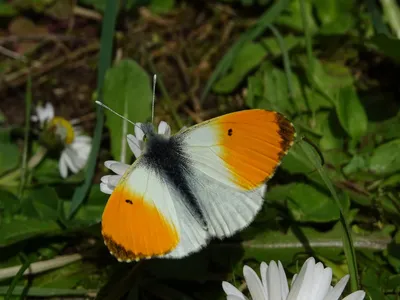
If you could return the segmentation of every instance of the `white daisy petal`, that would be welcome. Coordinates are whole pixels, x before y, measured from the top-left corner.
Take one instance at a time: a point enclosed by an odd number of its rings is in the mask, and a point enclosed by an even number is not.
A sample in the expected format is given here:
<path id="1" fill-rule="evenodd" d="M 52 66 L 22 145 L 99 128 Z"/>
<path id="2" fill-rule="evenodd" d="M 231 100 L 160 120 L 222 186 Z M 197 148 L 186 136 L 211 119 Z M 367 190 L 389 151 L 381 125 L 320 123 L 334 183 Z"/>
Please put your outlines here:
<path id="1" fill-rule="evenodd" d="M 47 118 L 47 120 L 53 119 L 54 117 L 54 108 L 52 104 L 48 102 L 47 101 L 45 108 L 45 114 Z"/>
<path id="2" fill-rule="evenodd" d="M 319 262 L 314 266 L 311 283 L 311 287 L 308 292 L 308 295 L 309 299 L 313 300 L 314 299 L 319 299 L 315 297 L 319 291 L 319 287 L 321 283 L 323 270 L 324 270 L 323 264 Z"/>
<path id="3" fill-rule="evenodd" d="M 70 122 L 72 125 L 76 125 L 80 123 L 80 120 L 78 119 L 71 119 Z"/>
<path id="4" fill-rule="evenodd" d="M 67 148 L 65 150 L 64 148 L 63 154 L 65 154 L 64 158 L 67 166 L 72 172 L 76 174 L 79 171 L 75 164 L 73 160 L 74 159 L 74 155 L 70 150 L 72 149 Z"/>
<path id="5" fill-rule="evenodd" d="M 349 279 L 349 275 L 346 275 L 338 282 L 334 288 L 330 290 L 327 296 L 325 296 L 324 300 L 338 300 L 342 293 Z"/>
<path id="6" fill-rule="evenodd" d="M 289 289 L 286 275 L 283 267 L 280 261 L 278 261 L 279 277 L 280 275 L 281 291 L 282 299 L 286 299 L 289 292 Z"/>
<path id="7" fill-rule="evenodd" d="M 59 162 L 59 171 L 62 178 L 66 178 L 68 174 L 68 170 L 65 158 L 66 154 L 66 153 L 63 152 L 60 157 Z"/>
<path id="8" fill-rule="evenodd" d="M 243 297 L 244 298 L 234 295 L 228 295 L 227 298 L 227 300 L 247 300 L 247 298 Z"/>
<path id="9" fill-rule="evenodd" d="M 318 287 L 317 288 L 317 293 L 315 293 L 315 299 L 322 299 L 328 294 L 330 287 L 330 286 L 332 279 L 332 269 L 330 268 L 325 268 L 321 273 Z"/>
<path id="10" fill-rule="evenodd" d="M 260 271 L 261 279 L 263 286 L 265 295 L 268 295 L 268 290 L 267 277 L 268 265 L 264 262 L 262 262 L 260 266 Z"/>
<path id="11" fill-rule="evenodd" d="M 75 150 L 71 147 L 66 147 L 66 149 L 65 150 L 73 165 L 75 169 L 70 169 L 75 173 L 77 173 L 85 166 L 87 158 L 86 156 L 80 156 L 82 155 L 81 151 L 77 151 Z"/>
<path id="12" fill-rule="evenodd" d="M 134 127 L 135 136 L 137 140 L 142 141 L 143 141 L 144 135 L 144 133 L 142 127 L 142 123 L 136 123 Z"/>
<path id="13" fill-rule="evenodd" d="M 142 151 L 141 146 L 142 141 L 137 139 L 136 137 L 130 134 L 128 134 L 127 137 L 128 144 L 135 157 L 138 158 L 141 154 Z"/>
<path id="14" fill-rule="evenodd" d="M 354 292 L 343 299 L 344 300 L 363 300 L 365 297 L 365 293 L 366 292 L 358 290 L 360 291 L 358 291 Z"/>
<path id="15" fill-rule="evenodd" d="M 129 167 L 129 165 L 127 164 L 115 161 L 109 160 L 110 161 L 105 161 L 104 164 L 107 168 L 111 170 L 115 173 L 119 175 L 123 175 Z"/>
<path id="16" fill-rule="evenodd" d="M 171 129 L 169 125 L 165 121 L 161 121 L 159 124 L 158 129 L 158 134 L 162 134 L 168 137 L 170 137 L 171 133 Z"/>
<path id="17" fill-rule="evenodd" d="M 281 261 L 277 264 L 272 260 L 269 265 L 263 262 L 260 266 L 261 281 L 254 271 L 246 265 L 243 271 L 248 288 L 253 300 L 337 300 L 342 297 L 343 291 L 349 279 L 349 275 L 343 277 L 334 288 L 331 286 L 332 274 L 332 269 L 324 266 L 321 262 L 315 263 L 315 259 L 311 257 L 305 261 L 299 273 L 294 275 L 291 286 L 289 291 L 287 279 Z M 226 283 L 222 286 L 228 297 L 236 297 L 241 300 L 243 295 L 236 288 Z M 342 300 L 363 300 L 365 296 L 365 291 L 356 291 Z"/>
<path id="18" fill-rule="evenodd" d="M 88 136 L 80 135 L 75 138 L 75 143 L 90 144 L 91 144 L 92 140 L 92 138 Z M 76 135 L 76 130 L 75 133 Z"/>
<path id="19" fill-rule="evenodd" d="M 280 276 L 278 267 L 275 261 L 271 261 L 268 267 L 267 275 L 268 295 L 267 299 L 271 299 L 272 300 L 277 299 L 281 299 L 281 286 L 279 280 L 280 282 Z"/>
<path id="20" fill-rule="evenodd" d="M 100 188 L 101 192 L 105 193 L 106 194 L 112 194 L 113 190 L 114 189 L 109 188 L 109 186 L 108 185 L 104 183 L 100 183 Z"/>
<path id="21" fill-rule="evenodd" d="M 245 297 L 238 289 L 228 282 L 224 281 L 222 283 L 222 287 L 224 291 L 227 295 L 235 296 L 239 298 L 240 299 L 245 299 Z"/>
<path id="22" fill-rule="evenodd" d="M 249 291 L 253 300 L 267 300 L 267 298 L 265 294 L 264 293 L 264 289 L 262 284 L 259 278 L 253 269 L 252 269 L 246 265 L 245 265 L 243 269 L 243 274 L 245 278 Z"/>
<path id="23" fill-rule="evenodd" d="M 302 299 L 302 298 L 307 291 L 307 289 L 311 288 L 310 283 L 310 279 L 312 275 L 315 261 L 314 258 L 310 258 L 306 260 L 306 261 L 303 265 L 300 272 L 296 277 L 296 279 L 293 285 L 287 298 L 287 300 L 291 300 Z"/>
<path id="24" fill-rule="evenodd" d="M 106 175 L 101 178 L 101 180 L 102 182 L 108 184 L 111 188 L 111 186 L 114 187 L 118 185 L 119 180 L 123 177 L 119 175 Z"/>
<path id="25" fill-rule="evenodd" d="M 83 129 L 79 126 L 73 126 L 73 129 L 75 134 L 80 136 L 81 134 L 82 136 Z"/>

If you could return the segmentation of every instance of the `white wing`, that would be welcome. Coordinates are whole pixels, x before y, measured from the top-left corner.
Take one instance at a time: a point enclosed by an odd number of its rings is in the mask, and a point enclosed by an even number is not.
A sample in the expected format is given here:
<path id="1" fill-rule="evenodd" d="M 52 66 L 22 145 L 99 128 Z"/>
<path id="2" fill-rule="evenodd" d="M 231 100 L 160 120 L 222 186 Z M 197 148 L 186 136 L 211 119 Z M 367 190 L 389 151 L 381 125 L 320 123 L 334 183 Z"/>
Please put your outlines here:
<path id="1" fill-rule="evenodd" d="M 196 251 L 207 244 L 209 235 L 191 213 L 180 196 L 170 184 L 153 170 L 140 163 L 140 158 L 126 173 L 120 181 L 110 197 L 104 211 L 102 221 L 102 232 L 105 242 L 111 253 L 120 261 L 131 261 L 155 256 L 177 258 L 185 256 L 192 252 Z"/>

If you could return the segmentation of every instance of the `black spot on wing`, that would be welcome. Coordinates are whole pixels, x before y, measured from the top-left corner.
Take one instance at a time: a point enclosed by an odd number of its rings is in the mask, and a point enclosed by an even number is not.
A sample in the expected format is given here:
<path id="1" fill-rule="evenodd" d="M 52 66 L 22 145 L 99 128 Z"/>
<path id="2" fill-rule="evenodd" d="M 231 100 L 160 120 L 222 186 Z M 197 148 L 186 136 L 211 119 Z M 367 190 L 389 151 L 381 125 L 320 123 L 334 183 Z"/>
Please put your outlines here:
<path id="1" fill-rule="evenodd" d="M 276 113 L 276 120 L 279 126 L 279 132 L 278 132 L 281 138 L 282 139 L 280 143 L 282 151 L 279 154 L 279 158 L 282 159 L 288 151 L 292 145 L 296 136 L 295 129 L 292 123 L 281 114 L 280 113 Z"/>

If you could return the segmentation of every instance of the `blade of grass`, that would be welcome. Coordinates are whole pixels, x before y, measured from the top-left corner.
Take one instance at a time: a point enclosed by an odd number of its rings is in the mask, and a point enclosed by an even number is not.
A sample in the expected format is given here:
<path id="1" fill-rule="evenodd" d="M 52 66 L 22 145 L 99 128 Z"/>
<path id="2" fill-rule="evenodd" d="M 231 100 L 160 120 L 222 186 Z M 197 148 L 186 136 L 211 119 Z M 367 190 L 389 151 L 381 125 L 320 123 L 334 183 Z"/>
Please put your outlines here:
<path id="1" fill-rule="evenodd" d="M 244 44 L 255 39 L 261 35 L 266 29 L 279 15 L 288 5 L 290 2 L 290 0 L 280 0 L 275 3 L 272 7 L 259 18 L 255 26 L 243 33 L 239 39 L 229 50 L 220 61 L 217 65 L 209 80 L 207 82 L 203 92 L 199 101 L 203 103 L 214 83 L 223 75 L 227 72 L 231 65 L 234 58 Z"/>
<path id="2" fill-rule="evenodd" d="M 18 196 L 21 202 L 22 200 L 23 192 L 26 182 L 26 178 L 27 162 L 29 142 L 30 120 L 31 109 L 32 97 L 32 87 L 31 74 L 32 73 L 28 72 L 27 79 L 25 99 L 25 120 L 24 137 L 23 156 L 22 156 L 21 175 L 20 183 L 18 192 Z"/>
<path id="3" fill-rule="evenodd" d="M 320 162 L 316 158 L 317 154 L 315 154 L 310 146 L 308 147 L 306 143 L 300 142 L 301 148 L 306 156 L 309 160 L 314 166 L 314 167 L 319 173 L 322 179 L 329 190 L 339 209 L 340 213 L 340 222 L 344 233 L 342 237 L 343 239 L 344 252 L 347 259 L 348 267 L 350 275 L 351 290 L 354 291 L 358 290 L 359 282 L 354 244 L 352 238 L 349 225 L 346 220 L 346 217 L 344 213 L 344 210 L 331 181 L 322 166 Z"/>
<path id="4" fill-rule="evenodd" d="M 397 38 L 400 38 L 400 10 L 396 0 L 380 0 L 383 9 L 384 15 L 384 16 L 392 30 L 395 34 Z"/>
<path id="5" fill-rule="evenodd" d="M 306 50 L 308 65 L 307 74 L 308 72 L 308 78 L 313 79 L 314 67 L 314 62 L 312 46 L 312 42 L 311 33 L 308 27 L 307 17 L 306 15 L 305 0 L 300 0 L 301 14 L 303 26 L 304 34 L 305 34 Z M 315 84 L 313 80 L 311 80 L 311 93 L 314 94 L 315 92 Z M 315 120 L 315 112 L 312 106 L 307 103 L 308 106 L 311 110 L 313 120 L 314 118 Z M 307 98 L 306 96 L 306 100 L 307 102 Z"/>
<path id="6" fill-rule="evenodd" d="M 98 100 L 102 102 L 102 92 L 106 70 L 111 66 L 112 56 L 113 40 L 118 9 L 119 1 L 107 0 L 102 26 L 100 54 L 99 59 L 99 67 L 97 81 L 97 88 Z M 72 198 L 70 209 L 67 218 L 71 219 L 84 200 L 90 189 L 96 166 L 96 162 L 99 150 L 104 122 L 104 117 L 103 108 L 99 106 L 96 106 L 96 124 L 92 143 L 92 147 L 87 166 L 86 174 L 84 182 L 81 186 L 77 187 Z"/>
<path id="7" fill-rule="evenodd" d="M 78 290 L 73 289 L 51 288 L 34 287 L 30 287 L 25 295 L 25 296 L 38 297 L 46 297 L 69 296 L 84 296 L 88 297 L 89 296 L 93 297 L 95 295 L 95 291 L 92 292 L 87 290 L 82 289 Z M 12 296 L 19 296 L 24 293 L 25 287 L 23 286 L 16 286 L 11 295 Z M 8 286 L 0 286 L 0 295 L 5 295 L 10 286 Z"/>
<path id="8" fill-rule="evenodd" d="M 13 292 L 18 282 L 22 277 L 25 271 L 29 268 L 30 264 L 30 261 L 22 252 L 21 255 L 24 261 L 23 265 L 20 268 L 17 274 L 16 274 L 7 290 L 5 297 L 5 300 L 8 300 L 13 294 Z"/>
<path id="9" fill-rule="evenodd" d="M 290 61 L 287 49 L 284 40 L 279 32 L 273 25 L 269 25 L 268 27 L 275 36 L 277 38 L 278 44 L 282 53 L 285 73 L 287 78 L 288 86 L 289 97 L 297 111 L 299 111 L 297 104 L 294 100 L 294 91 L 292 79 L 292 74 Z"/>
<path id="10" fill-rule="evenodd" d="M 391 35 L 386 25 L 383 21 L 382 14 L 378 7 L 378 6 L 375 0 L 367 0 L 366 2 L 368 9 L 376 34 L 384 34 L 390 37 Z"/>

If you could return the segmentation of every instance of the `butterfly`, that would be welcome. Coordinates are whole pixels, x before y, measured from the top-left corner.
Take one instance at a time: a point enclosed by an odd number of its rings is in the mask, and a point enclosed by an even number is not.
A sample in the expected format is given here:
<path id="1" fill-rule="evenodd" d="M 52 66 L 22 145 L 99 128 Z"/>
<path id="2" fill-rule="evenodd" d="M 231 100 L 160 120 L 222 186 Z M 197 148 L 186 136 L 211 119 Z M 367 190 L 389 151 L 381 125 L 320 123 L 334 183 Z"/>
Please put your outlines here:
<path id="1" fill-rule="evenodd" d="M 127 170 L 119 181 L 106 204 L 102 218 L 102 233 L 105 243 L 109 250 L 118 260 L 127 262 L 156 257 L 169 258 L 181 258 L 198 251 L 206 246 L 212 238 L 222 239 L 230 236 L 248 226 L 253 220 L 262 207 L 266 185 L 294 142 L 295 132 L 294 125 L 279 112 L 257 109 L 250 109 L 223 115 L 185 129 L 170 137 L 155 133 L 152 124 L 142 124 L 141 128 L 145 137 L 144 151 Z"/>

